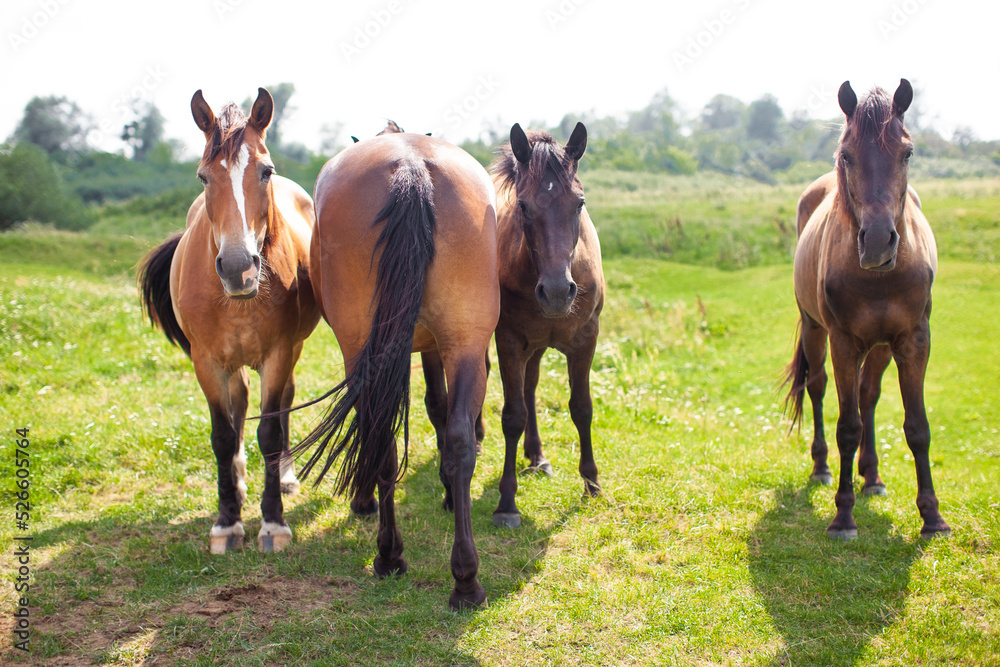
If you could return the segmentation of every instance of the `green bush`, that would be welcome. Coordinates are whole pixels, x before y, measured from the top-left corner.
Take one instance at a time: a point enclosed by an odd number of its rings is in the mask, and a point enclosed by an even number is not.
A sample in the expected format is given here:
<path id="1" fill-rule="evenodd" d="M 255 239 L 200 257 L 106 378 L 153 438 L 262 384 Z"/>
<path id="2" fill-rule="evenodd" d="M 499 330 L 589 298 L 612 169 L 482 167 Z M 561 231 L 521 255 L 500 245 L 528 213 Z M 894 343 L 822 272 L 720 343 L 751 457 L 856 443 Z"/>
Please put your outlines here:
<path id="1" fill-rule="evenodd" d="M 18 223 L 33 221 L 51 223 L 60 229 L 73 230 L 84 230 L 92 224 L 93 217 L 80 200 L 69 194 L 56 164 L 52 162 L 42 148 L 27 142 L 21 142 L 11 147 L 6 145 L 0 146 L 0 232 Z"/>

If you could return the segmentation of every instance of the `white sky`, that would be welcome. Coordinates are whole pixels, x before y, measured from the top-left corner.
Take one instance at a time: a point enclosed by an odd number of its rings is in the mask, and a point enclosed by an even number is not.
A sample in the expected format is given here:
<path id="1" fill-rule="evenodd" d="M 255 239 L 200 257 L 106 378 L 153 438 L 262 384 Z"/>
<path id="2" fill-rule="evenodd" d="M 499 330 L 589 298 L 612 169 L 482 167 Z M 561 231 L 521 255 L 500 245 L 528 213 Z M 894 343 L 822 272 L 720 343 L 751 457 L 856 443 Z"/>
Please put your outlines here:
<path id="1" fill-rule="evenodd" d="M 501 3 L 448 0 L 357 0 L 353 2 L 234 0 L 178 0 L 154 3 L 120 0 L 4 0 L 0 15 L 0 59 L 4 96 L 0 111 L 0 140 L 12 132 L 28 100 L 35 95 L 66 95 L 116 137 L 125 119 L 123 102 L 139 94 L 155 101 L 167 119 L 166 135 L 186 142 L 190 154 L 202 152 L 203 138 L 191 119 L 189 100 L 200 87 L 213 108 L 254 95 L 258 86 L 294 82 L 293 112 L 282 124 L 285 138 L 319 149 L 322 125 L 342 121 L 345 135 L 371 136 L 391 117 L 410 131 L 430 131 L 454 142 L 479 134 L 487 121 L 506 128 L 514 122 L 555 124 L 568 111 L 619 115 L 645 106 L 664 87 L 688 116 L 694 116 L 718 92 L 749 102 L 767 93 L 775 95 L 787 115 L 804 108 L 817 118 L 839 118 L 836 90 L 848 78 L 859 94 L 878 84 L 892 92 L 902 76 L 913 82 L 926 117 L 948 138 L 956 126 L 968 126 L 981 139 L 997 139 L 1000 3 L 930 0 L 843 0 L 829 3 L 786 0 L 709 0 L 705 2 L 639 2 L 635 0 L 512 0 Z M 108 139 L 100 147 L 116 150 L 121 145 Z"/>

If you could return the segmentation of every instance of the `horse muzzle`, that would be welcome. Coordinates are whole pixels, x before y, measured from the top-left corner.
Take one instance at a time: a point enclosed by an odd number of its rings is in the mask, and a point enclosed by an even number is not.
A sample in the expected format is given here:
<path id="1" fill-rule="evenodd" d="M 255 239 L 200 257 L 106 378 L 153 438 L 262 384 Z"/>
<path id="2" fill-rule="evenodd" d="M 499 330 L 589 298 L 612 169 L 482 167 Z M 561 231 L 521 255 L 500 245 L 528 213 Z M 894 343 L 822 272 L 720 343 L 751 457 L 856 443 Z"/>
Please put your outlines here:
<path id="1" fill-rule="evenodd" d="M 552 318 L 564 317 L 571 312 L 573 304 L 578 292 L 578 285 L 573 281 L 564 278 L 560 280 L 539 280 L 536 286 L 535 293 L 536 299 L 544 316 Z"/>
<path id="2" fill-rule="evenodd" d="M 256 296 L 259 289 L 260 267 L 261 260 L 258 254 L 251 254 L 245 251 L 237 252 L 228 254 L 220 253 L 216 259 L 216 270 L 220 278 L 227 296 L 234 299 L 250 299 Z"/>
<path id="3" fill-rule="evenodd" d="M 896 260 L 899 236 L 893 227 L 879 226 L 881 227 L 871 227 L 867 228 L 862 227 L 858 235 L 858 247 L 860 266 L 864 269 L 876 271 L 888 271 L 894 269 Z"/>

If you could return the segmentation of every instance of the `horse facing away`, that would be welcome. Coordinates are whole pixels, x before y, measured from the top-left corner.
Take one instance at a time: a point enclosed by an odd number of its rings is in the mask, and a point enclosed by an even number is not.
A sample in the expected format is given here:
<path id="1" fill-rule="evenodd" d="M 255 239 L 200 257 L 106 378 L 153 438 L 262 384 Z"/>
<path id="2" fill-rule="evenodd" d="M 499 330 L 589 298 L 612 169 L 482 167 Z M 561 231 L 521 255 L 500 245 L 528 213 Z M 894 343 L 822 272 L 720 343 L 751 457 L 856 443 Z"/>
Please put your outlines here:
<path id="1" fill-rule="evenodd" d="M 149 253 L 140 265 L 138 277 L 142 300 L 151 321 L 188 354 L 209 405 L 212 423 L 211 441 L 218 465 L 219 513 L 210 535 L 210 551 L 217 554 L 242 546 L 244 531 L 240 512 L 247 493 L 243 427 L 248 404 L 248 366 L 261 376 L 261 411 L 266 414 L 290 408 L 294 397 L 294 368 L 306 339 L 320 319 L 308 273 L 308 251 L 315 219 L 311 197 L 295 183 L 276 175 L 263 139 L 274 109 L 271 95 L 261 87 L 248 119 L 236 105 L 230 104 L 216 117 L 199 89 L 190 103 L 196 124 L 205 133 L 206 145 L 197 173 L 205 188 L 189 209 L 186 229 Z M 290 543 L 292 534 L 283 517 L 282 493 L 294 493 L 299 487 L 289 455 L 289 418 L 287 414 L 262 418 L 257 431 L 259 446 L 266 465 L 258 547 L 262 552 L 280 551 Z"/>
<path id="2" fill-rule="evenodd" d="M 315 187 L 317 226 L 311 245 L 311 270 L 314 292 L 323 315 L 333 329 L 345 358 L 346 379 L 328 394 L 340 393 L 326 417 L 295 451 L 319 445 L 302 469 L 304 478 L 317 463 L 332 439 L 336 441 L 320 471 L 317 484 L 342 453 L 338 492 L 350 491 L 356 501 L 378 495 L 378 552 L 373 565 L 377 577 L 406 572 L 401 533 L 395 519 L 393 494 L 400 477 L 396 432 L 402 426 L 406 464 L 411 351 L 438 354 L 447 379 L 448 393 L 442 453 L 442 475 L 454 495 L 455 535 L 451 558 L 455 587 L 449 600 L 452 608 L 477 607 L 485 602 L 485 592 L 477 578 L 479 560 L 472 534 L 470 484 L 476 461 L 475 420 L 482 407 L 486 388 L 485 356 L 500 310 L 496 266 L 496 208 L 494 187 L 484 169 L 466 152 L 441 140 L 418 134 L 390 132 L 352 145 L 323 166 Z"/>
<path id="3" fill-rule="evenodd" d="M 570 388 L 569 412 L 580 436 L 580 473 L 584 479 L 586 493 L 593 496 L 600 493 L 591 440 L 592 402 L 589 386 L 589 374 L 599 332 L 599 317 L 604 303 L 605 287 L 598 236 L 585 206 L 584 190 L 577 174 L 578 164 L 586 149 L 587 130 L 580 122 L 563 148 L 547 132 L 524 132 L 517 123 L 512 127 L 509 141 L 491 168 L 498 194 L 499 281 L 501 288 L 501 311 L 496 333 L 497 352 L 504 393 L 502 428 L 505 440 L 505 462 L 500 484 L 500 502 L 493 515 L 495 526 L 519 527 L 520 514 L 515 501 L 517 486 L 517 449 L 522 432 L 525 436 L 524 451 L 531 469 L 553 474 L 551 466 L 544 457 L 537 425 L 535 397 L 541 359 L 549 346 L 566 355 Z"/>
<path id="4" fill-rule="evenodd" d="M 843 83 L 837 97 L 847 120 L 835 157 L 835 171 L 816 180 L 799 199 L 797 227 L 799 235 L 794 262 L 794 286 L 802 326 L 794 358 L 786 371 L 793 427 L 801 418 L 804 391 L 808 391 L 813 410 L 814 438 L 812 444 L 813 480 L 832 483 L 823 428 L 822 403 L 827 381 L 824 365 L 828 337 L 839 404 L 837 440 L 841 463 L 835 518 L 827 530 L 829 537 L 848 541 L 858 535 L 852 512 L 855 501 L 852 473 L 854 456 L 860 445 L 858 471 L 865 481 L 863 492 L 867 495 L 884 495 L 886 489 L 878 473 L 873 414 L 881 391 L 881 378 L 891 359 L 896 361 L 904 411 L 904 435 L 915 460 L 918 488 L 916 504 L 924 521 L 920 534 L 926 538 L 951 532 L 938 510 L 929 463 L 930 432 L 923 399 L 923 384 L 930 346 L 931 289 L 937 268 L 936 247 L 932 231 L 920 208 L 919 199 L 907 183 L 908 163 L 914 147 L 902 119 L 913 98 L 909 81 L 902 79 L 892 99 L 878 87 L 859 102 L 848 81 Z"/>

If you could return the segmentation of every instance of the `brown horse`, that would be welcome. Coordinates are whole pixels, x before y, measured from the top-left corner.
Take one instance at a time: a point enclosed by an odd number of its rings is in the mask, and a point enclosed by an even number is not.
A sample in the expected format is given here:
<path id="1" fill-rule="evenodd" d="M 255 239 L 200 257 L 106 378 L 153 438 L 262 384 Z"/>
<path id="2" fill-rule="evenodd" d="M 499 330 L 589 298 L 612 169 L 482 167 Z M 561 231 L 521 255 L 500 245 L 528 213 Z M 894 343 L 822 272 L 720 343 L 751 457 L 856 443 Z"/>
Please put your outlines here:
<path id="1" fill-rule="evenodd" d="M 904 434 L 915 461 L 918 486 L 917 505 L 924 522 L 920 535 L 927 537 L 951 532 L 938 510 L 928 458 L 930 434 L 923 398 L 923 384 L 930 347 L 931 288 L 937 268 L 936 243 L 916 196 L 907 183 L 908 163 L 914 147 L 902 119 L 912 100 L 912 86 L 903 78 L 892 99 L 878 87 L 859 102 L 848 81 L 841 86 L 838 99 L 847 121 L 835 156 L 836 170 L 815 181 L 800 198 L 798 209 L 798 238 L 794 266 L 795 292 L 801 318 L 801 331 L 794 358 L 787 371 L 793 425 L 801 419 L 804 391 L 808 391 L 814 412 L 813 478 L 824 483 L 832 482 L 823 430 L 822 403 L 826 385 L 825 360 L 828 339 L 839 403 L 837 442 L 841 460 L 836 516 L 827 530 L 831 538 L 846 540 L 858 535 L 852 513 L 855 500 L 852 475 L 853 459 L 860 445 L 858 473 L 865 478 L 864 494 L 881 496 L 886 490 L 879 475 L 874 428 L 874 414 L 884 371 L 892 358 L 896 361 L 904 411 Z"/>
<path id="2" fill-rule="evenodd" d="M 519 439 L 525 434 L 524 451 L 531 469 L 552 474 L 552 467 L 543 455 L 537 424 L 535 398 L 541 359 L 547 348 L 554 347 L 567 357 L 570 390 L 569 411 L 580 436 L 580 471 L 588 494 L 597 495 L 600 490 L 591 442 L 592 403 L 589 386 L 589 374 L 599 332 L 599 317 L 604 304 L 605 286 L 597 233 L 586 209 L 583 188 L 577 175 L 578 164 L 586 149 L 587 131 L 583 123 L 578 123 L 564 148 L 547 133 L 530 131 L 527 135 L 517 123 L 511 128 L 510 139 L 491 168 L 498 194 L 498 240 L 501 313 L 496 332 L 497 353 L 504 394 L 502 428 L 505 440 L 505 462 L 500 484 L 500 502 L 493 515 L 495 526 L 519 527 L 520 514 L 515 501 L 517 482 L 516 462 Z"/>
<path id="3" fill-rule="evenodd" d="M 219 514 L 211 531 L 210 548 L 213 554 L 242 546 L 244 532 L 240 510 L 246 499 L 246 460 L 242 436 L 249 394 L 247 366 L 261 376 L 261 412 L 270 414 L 291 407 L 294 395 L 293 370 L 306 339 L 320 319 L 308 273 L 308 252 L 315 219 L 312 200 L 302 188 L 276 174 L 263 139 L 274 109 L 271 95 L 261 87 L 249 118 L 232 103 L 217 118 L 198 90 L 190 103 L 195 122 L 206 136 L 206 147 L 197 173 L 205 188 L 189 209 L 186 230 L 153 250 L 141 263 L 138 278 L 143 302 L 151 321 L 190 356 L 210 410 L 212 425 L 211 441 L 218 465 Z M 287 414 L 262 418 L 256 434 L 266 466 L 261 509 L 263 520 L 257 543 L 261 551 L 281 551 L 293 536 L 283 517 L 282 492 L 292 493 L 299 488 L 289 457 L 289 418 Z"/>
<path id="4" fill-rule="evenodd" d="M 486 595 L 478 580 L 478 556 L 472 535 L 470 484 L 476 461 L 475 420 L 482 407 L 486 388 L 485 354 L 499 315 L 499 292 L 496 275 L 496 194 L 485 170 L 466 152 L 441 140 L 417 134 L 391 132 L 352 145 L 325 165 L 316 183 L 317 229 L 311 245 L 311 269 L 315 296 L 340 345 L 346 362 L 346 379 L 330 392 L 340 394 L 328 415 L 295 451 L 320 444 L 303 468 L 303 477 L 319 462 L 330 440 L 336 440 L 318 476 L 321 480 L 339 454 L 344 454 L 337 492 L 351 491 L 356 503 L 379 492 L 376 573 L 379 577 L 406 572 L 401 534 L 395 522 L 393 493 L 400 476 L 396 438 L 397 428 L 403 426 L 403 468 L 406 461 L 411 350 L 439 357 L 447 379 L 448 390 L 442 457 L 443 476 L 454 495 L 455 535 L 451 561 L 455 584 L 449 603 L 455 608 L 480 606 Z"/>

